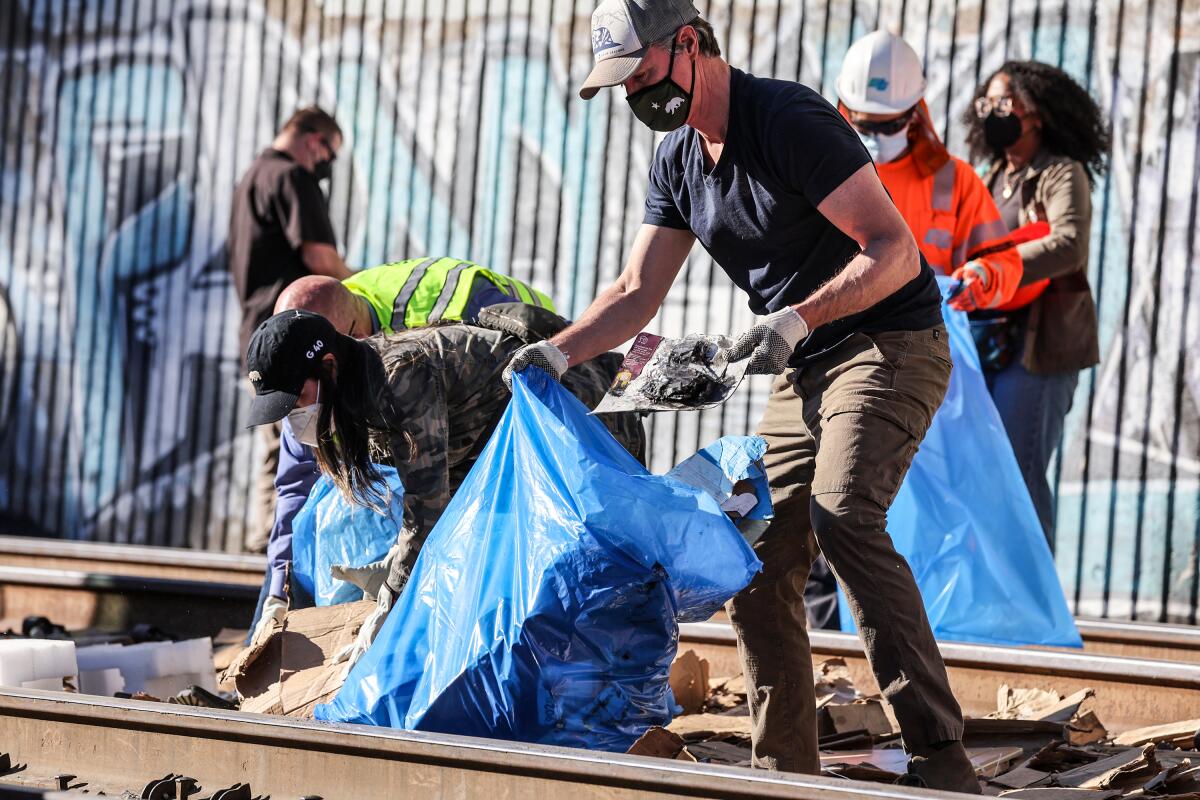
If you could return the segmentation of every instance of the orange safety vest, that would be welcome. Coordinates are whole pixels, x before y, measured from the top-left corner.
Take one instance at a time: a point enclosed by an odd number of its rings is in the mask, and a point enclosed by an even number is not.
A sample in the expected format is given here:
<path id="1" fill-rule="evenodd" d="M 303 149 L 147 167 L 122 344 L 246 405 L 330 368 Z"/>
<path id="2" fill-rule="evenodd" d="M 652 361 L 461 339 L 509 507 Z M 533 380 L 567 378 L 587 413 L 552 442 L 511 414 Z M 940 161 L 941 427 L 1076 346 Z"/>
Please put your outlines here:
<path id="1" fill-rule="evenodd" d="M 981 262 L 988 275 L 988 290 L 983 296 L 983 307 L 995 309 L 1010 299 L 1020 283 L 1023 267 L 1019 254 L 992 198 L 982 181 L 966 162 L 951 156 L 934 173 L 923 175 L 915 158 L 910 154 L 892 162 L 876 165 L 880 178 L 913 233 L 919 248 L 932 268 L 948 276 L 969 261 Z"/>
<path id="2" fill-rule="evenodd" d="M 988 275 L 988 289 L 983 298 L 985 308 L 998 308 L 1010 300 L 1017 289 L 1023 273 L 1021 258 L 992 198 L 983 182 L 967 163 L 950 155 L 936 133 L 926 104 L 923 99 L 917 106 L 917 124 L 910 127 L 911 150 L 897 161 L 875 165 L 880 178 L 913 233 L 919 248 L 932 268 L 948 276 L 970 261 L 980 262 Z M 839 102 L 839 111 L 849 120 L 848 109 Z"/>

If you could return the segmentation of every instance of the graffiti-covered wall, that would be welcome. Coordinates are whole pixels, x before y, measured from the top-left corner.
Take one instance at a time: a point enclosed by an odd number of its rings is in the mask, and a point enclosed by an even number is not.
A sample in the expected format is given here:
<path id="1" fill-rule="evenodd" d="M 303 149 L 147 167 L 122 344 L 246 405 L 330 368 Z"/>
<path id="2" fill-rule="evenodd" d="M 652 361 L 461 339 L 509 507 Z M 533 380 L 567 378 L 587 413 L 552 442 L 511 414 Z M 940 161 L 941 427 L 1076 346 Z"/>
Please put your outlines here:
<path id="1" fill-rule="evenodd" d="M 0 523 L 9 532 L 236 550 L 246 534 L 257 443 L 241 426 L 248 398 L 236 354 L 237 308 L 223 257 L 230 197 L 237 178 L 295 106 L 316 102 L 334 112 L 348 135 L 331 183 L 331 203 L 343 254 L 355 267 L 441 252 L 470 258 L 532 282 L 552 294 L 559 307 L 576 314 L 619 269 L 641 215 L 645 178 L 655 139 L 611 92 L 585 104 L 573 92 L 590 65 L 589 0 L 13 0 L 0 4 Z M 847 44 L 876 27 L 895 27 L 925 56 L 930 106 L 952 149 L 962 152 L 961 114 L 977 81 L 1009 56 L 1059 63 L 1088 87 L 1112 119 L 1112 175 L 1096 185 L 1091 272 L 1101 314 L 1103 363 L 1080 382 L 1055 475 L 1060 501 L 1057 554 L 1065 587 L 1079 613 L 1193 619 L 1197 608 L 1200 478 L 1200 292 L 1192 289 L 1197 210 L 1200 17 L 1198 0 L 853 0 L 769 2 L 703 3 L 731 62 L 759 74 L 800 80 L 830 95 Z M 736 331 L 751 322 L 744 300 L 698 248 L 653 327 L 663 332 Z M 720 410 L 656 417 L 651 424 L 653 464 L 662 469 L 719 433 L 752 430 L 766 394 L 757 379 Z"/>

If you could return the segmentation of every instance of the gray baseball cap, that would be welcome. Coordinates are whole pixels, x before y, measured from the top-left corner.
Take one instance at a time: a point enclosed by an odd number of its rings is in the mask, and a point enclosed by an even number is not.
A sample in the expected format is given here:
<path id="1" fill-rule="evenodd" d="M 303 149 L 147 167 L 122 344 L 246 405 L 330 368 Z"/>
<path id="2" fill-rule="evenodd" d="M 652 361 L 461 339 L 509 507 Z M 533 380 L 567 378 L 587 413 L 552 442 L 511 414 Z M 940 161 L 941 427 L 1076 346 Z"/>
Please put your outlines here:
<path id="1" fill-rule="evenodd" d="M 579 95 L 586 100 L 591 99 L 601 88 L 618 85 L 628 79 L 638 68 L 652 43 L 660 40 L 701 16 L 691 0 L 603 0 L 593 13 L 591 18 L 592 46 L 595 64 L 580 90 Z"/>

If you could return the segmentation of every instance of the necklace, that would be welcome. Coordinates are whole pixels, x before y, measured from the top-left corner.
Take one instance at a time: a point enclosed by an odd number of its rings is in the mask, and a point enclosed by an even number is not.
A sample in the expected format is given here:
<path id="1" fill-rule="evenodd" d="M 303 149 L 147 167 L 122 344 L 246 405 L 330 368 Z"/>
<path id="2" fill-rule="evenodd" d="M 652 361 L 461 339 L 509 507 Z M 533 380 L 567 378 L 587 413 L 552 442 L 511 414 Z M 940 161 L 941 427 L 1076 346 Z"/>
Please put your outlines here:
<path id="1" fill-rule="evenodd" d="M 1026 170 L 1026 166 L 1018 170 L 1005 169 L 1004 184 L 1002 191 L 1002 197 L 1006 200 L 1010 199 Z"/>

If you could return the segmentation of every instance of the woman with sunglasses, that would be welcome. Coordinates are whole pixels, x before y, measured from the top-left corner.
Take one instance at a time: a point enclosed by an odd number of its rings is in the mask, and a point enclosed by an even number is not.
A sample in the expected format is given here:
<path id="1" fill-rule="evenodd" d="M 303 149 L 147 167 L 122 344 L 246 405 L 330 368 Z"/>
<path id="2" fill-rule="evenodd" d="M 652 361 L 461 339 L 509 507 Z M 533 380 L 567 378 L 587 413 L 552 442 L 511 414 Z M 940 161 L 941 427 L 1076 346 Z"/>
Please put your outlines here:
<path id="1" fill-rule="evenodd" d="M 1050 458 L 1061 437 L 1065 417 L 1071 406 L 1080 371 L 1099 363 L 1097 314 L 1087 275 L 1093 179 L 1104 172 L 1109 135 L 1097 103 L 1069 75 L 1055 67 L 1035 61 L 1007 62 L 979 86 L 964 119 L 971 159 L 988 167 L 984 181 L 1013 234 L 1025 269 L 1020 288 L 1012 300 L 998 310 L 976 314 L 972 322 L 990 391 L 1006 428 L 1047 538 L 1053 550 L 1054 503 L 1047 475 Z"/>
<path id="2" fill-rule="evenodd" d="M 876 31 L 855 42 L 847 53 L 836 84 L 840 110 L 857 132 L 874 160 L 879 176 L 913 233 L 918 246 L 932 268 L 963 282 L 949 304 L 964 311 L 997 307 L 1011 297 L 1021 277 L 1021 262 L 988 190 L 968 164 L 951 156 L 935 133 L 923 96 L 927 85 L 919 57 L 903 39 L 885 31 Z"/>

